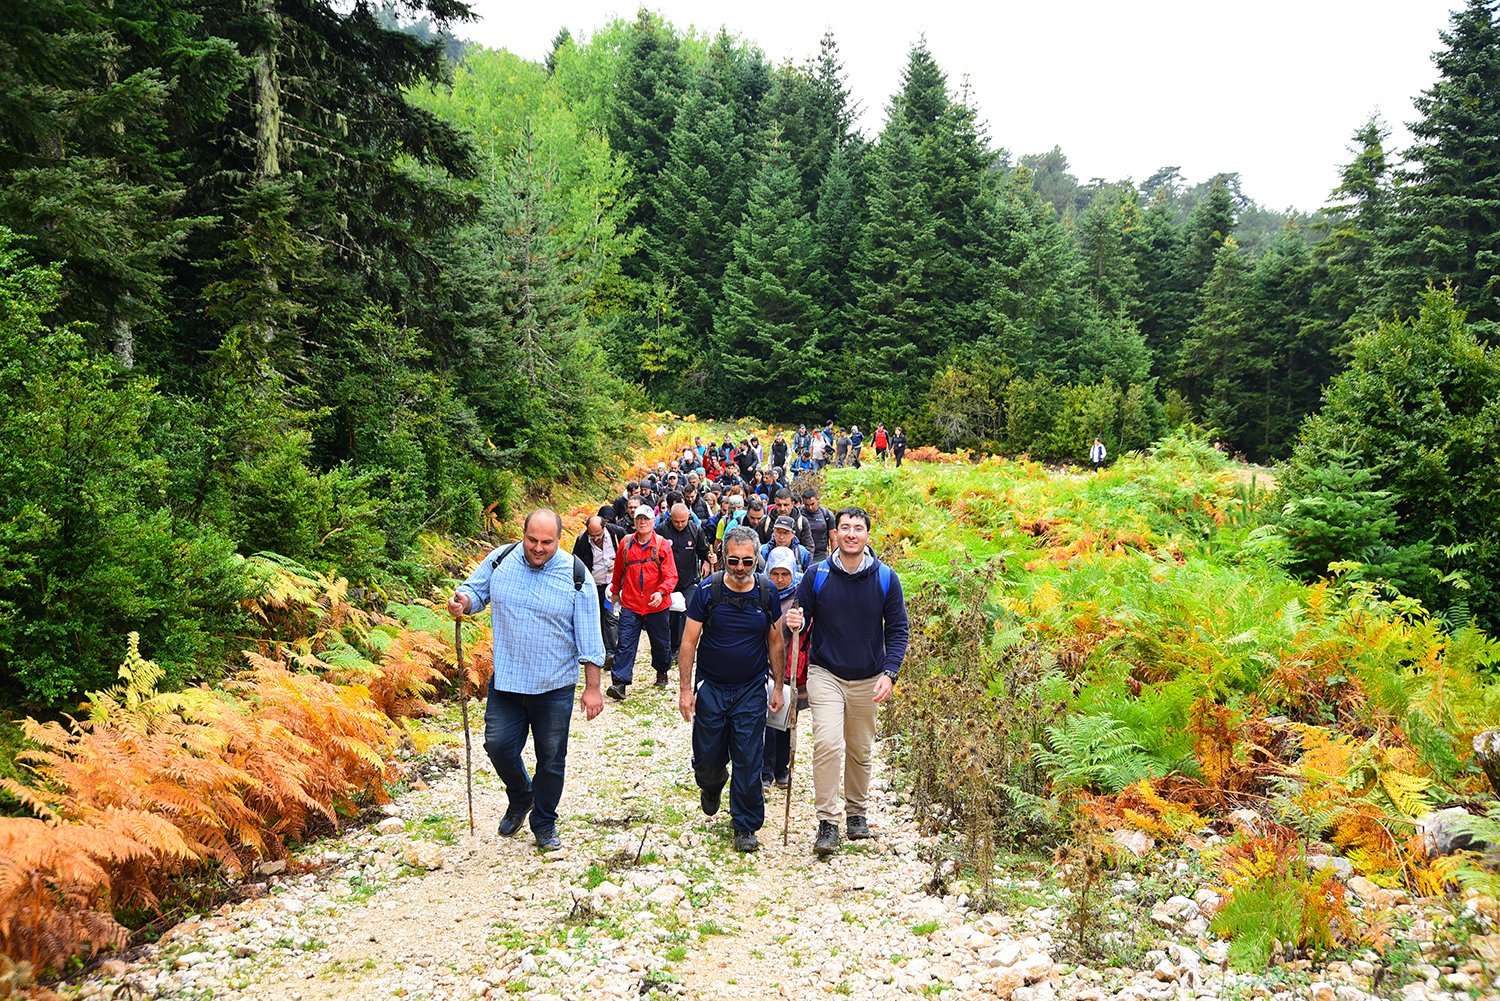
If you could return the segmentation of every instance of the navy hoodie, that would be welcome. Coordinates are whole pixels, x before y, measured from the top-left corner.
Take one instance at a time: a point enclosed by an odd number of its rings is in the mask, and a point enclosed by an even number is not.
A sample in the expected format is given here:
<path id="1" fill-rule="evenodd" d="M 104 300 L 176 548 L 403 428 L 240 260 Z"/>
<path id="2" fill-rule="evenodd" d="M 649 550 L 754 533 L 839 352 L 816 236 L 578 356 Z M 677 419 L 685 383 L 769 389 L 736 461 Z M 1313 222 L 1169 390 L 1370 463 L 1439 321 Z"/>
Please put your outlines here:
<path id="1" fill-rule="evenodd" d="M 815 563 L 803 577 L 796 594 L 812 623 L 808 661 L 847 681 L 860 680 L 899 670 L 908 645 L 909 629 L 900 579 L 892 569 L 890 588 L 882 600 L 878 558 L 867 548 L 868 563 L 852 575 L 844 570 L 835 550 L 830 552 L 826 563 L 832 568 L 825 574 L 820 574 L 825 562 Z M 821 575 L 824 579 L 821 590 L 815 593 L 815 583 Z"/>

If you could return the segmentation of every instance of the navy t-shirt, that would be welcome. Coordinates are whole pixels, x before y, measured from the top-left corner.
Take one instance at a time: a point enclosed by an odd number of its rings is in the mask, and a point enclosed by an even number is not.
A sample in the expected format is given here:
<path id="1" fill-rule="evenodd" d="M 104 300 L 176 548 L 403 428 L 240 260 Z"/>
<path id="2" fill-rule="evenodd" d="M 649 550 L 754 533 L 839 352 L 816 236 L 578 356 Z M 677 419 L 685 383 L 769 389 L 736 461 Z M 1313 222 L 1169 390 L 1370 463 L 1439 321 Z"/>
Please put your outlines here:
<path id="1" fill-rule="evenodd" d="M 721 600 L 714 608 L 710 623 L 700 636 L 696 656 L 698 678 L 726 686 L 738 686 L 769 676 L 769 652 L 767 638 L 770 623 L 761 605 L 758 585 L 749 592 L 734 592 L 726 581 L 721 590 Z M 707 612 L 711 597 L 711 580 L 704 580 L 693 589 L 687 603 L 687 616 L 701 624 Z M 746 607 L 742 609 L 734 607 L 735 600 L 744 600 Z"/>

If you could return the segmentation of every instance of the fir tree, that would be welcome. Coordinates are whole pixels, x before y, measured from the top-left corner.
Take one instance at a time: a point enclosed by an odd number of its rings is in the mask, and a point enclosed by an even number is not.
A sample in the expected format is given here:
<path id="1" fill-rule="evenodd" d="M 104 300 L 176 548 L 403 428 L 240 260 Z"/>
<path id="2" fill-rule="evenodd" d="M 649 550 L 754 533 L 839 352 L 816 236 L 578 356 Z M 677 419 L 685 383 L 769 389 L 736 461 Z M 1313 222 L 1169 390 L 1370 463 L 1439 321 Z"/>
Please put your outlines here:
<path id="1" fill-rule="evenodd" d="M 1398 204 L 1378 255 L 1377 278 L 1382 312 L 1413 313 L 1428 282 L 1451 282 L 1461 305 L 1484 337 L 1500 318 L 1500 121 L 1500 28 L 1495 21 L 1496 0 L 1468 0 L 1463 10 L 1452 13 L 1452 29 L 1440 35 L 1447 48 L 1433 56 L 1441 77 L 1414 102 L 1421 117 L 1410 126 L 1417 142 L 1406 151 Z"/>
<path id="2" fill-rule="evenodd" d="M 676 37 L 660 18 L 642 7 L 622 49 L 608 108 L 608 133 L 611 148 L 622 153 L 635 175 L 629 192 L 638 200 L 626 223 L 652 231 L 661 197 L 656 190 L 657 175 L 668 165 L 670 140 L 689 77 Z M 650 269 L 649 259 L 638 260 L 633 268 L 639 273 Z"/>
<path id="3" fill-rule="evenodd" d="M 802 189 L 789 150 L 773 141 L 770 156 L 754 178 L 744 219 L 735 238 L 734 256 L 723 282 L 723 304 L 715 328 L 715 360 L 733 410 L 788 419 L 818 404 L 827 373 L 818 333 L 818 304 L 808 288 L 813 253 L 812 226 L 802 203 Z"/>
<path id="4" fill-rule="evenodd" d="M 1225 240 L 1215 256 L 1213 271 L 1200 292 L 1198 316 L 1187 331 L 1178 356 L 1178 375 L 1189 397 L 1198 405 L 1206 423 L 1234 441 L 1242 433 L 1243 381 L 1258 360 L 1251 357 L 1243 333 L 1245 313 L 1242 297 L 1248 266 L 1231 236 Z"/>
<path id="5" fill-rule="evenodd" d="M 1321 314 L 1317 319 L 1332 344 L 1374 327 L 1377 292 L 1373 268 L 1379 240 L 1386 229 L 1393 199 L 1384 142 L 1390 133 L 1373 117 L 1354 133 L 1355 158 L 1340 170 L 1340 184 L 1330 193 L 1333 203 L 1323 208 L 1328 230 L 1326 238 L 1318 242 L 1315 253 L 1325 275 L 1314 300 Z"/>

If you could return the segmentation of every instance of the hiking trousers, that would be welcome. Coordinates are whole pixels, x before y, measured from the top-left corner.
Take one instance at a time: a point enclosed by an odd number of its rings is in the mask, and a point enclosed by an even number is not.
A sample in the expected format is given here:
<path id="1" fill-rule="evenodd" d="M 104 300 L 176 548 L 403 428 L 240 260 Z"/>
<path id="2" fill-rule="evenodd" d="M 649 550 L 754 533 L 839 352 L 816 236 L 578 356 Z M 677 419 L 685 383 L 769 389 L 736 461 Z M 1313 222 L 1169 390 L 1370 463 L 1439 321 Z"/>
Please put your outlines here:
<path id="1" fill-rule="evenodd" d="M 670 640 L 670 607 L 664 603 L 661 610 L 643 615 L 621 605 L 619 609 L 619 644 L 611 670 L 613 680 L 622 685 L 632 684 L 640 636 L 643 631 L 648 634 L 651 653 L 651 664 L 657 674 L 664 674 L 669 670 L 671 661 Z"/>
<path id="2" fill-rule="evenodd" d="M 766 678 L 741 685 L 724 686 L 708 681 L 698 681 L 695 686 L 696 700 L 692 734 L 693 768 L 699 788 L 720 788 L 730 780 L 729 808 L 734 830 L 753 833 L 763 827 L 765 807 L 761 778 L 768 699 Z M 732 778 L 727 769 L 729 763 L 733 765 Z"/>
<path id="3" fill-rule="evenodd" d="M 549 692 L 533 695 L 498 691 L 490 686 L 484 717 L 484 747 L 498 776 L 505 785 L 511 811 L 531 804 L 530 827 L 538 837 L 550 836 L 555 830 L 558 806 L 563 791 L 568 739 L 576 686 L 570 685 Z M 536 760 L 535 774 L 529 777 L 521 756 L 529 733 L 532 738 Z"/>
<path id="4" fill-rule="evenodd" d="M 867 816 L 873 761 L 873 748 L 878 706 L 872 700 L 879 675 L 855 681 L 845 681 L 819 665 L 810 665 L 807 674 L 807 690 L 813 726 L 813 772 L 816 814 L 819 821 L 839 822 L 842 805 L 850 816 Z M 841 771 L 843 783 L 843 804 L 839 802 Z"/>

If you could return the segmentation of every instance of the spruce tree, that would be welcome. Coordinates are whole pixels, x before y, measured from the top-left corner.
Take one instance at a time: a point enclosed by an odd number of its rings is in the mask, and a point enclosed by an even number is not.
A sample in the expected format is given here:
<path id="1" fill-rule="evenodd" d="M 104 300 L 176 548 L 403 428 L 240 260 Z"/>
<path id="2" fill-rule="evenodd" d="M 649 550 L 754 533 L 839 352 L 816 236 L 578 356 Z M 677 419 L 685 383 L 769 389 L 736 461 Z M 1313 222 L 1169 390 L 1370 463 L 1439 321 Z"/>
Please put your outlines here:
<path id="1" fill-rule="evenodd" d="M 1314 321 L 1315 266 L 1304 235 L 1293 219 L 1288 219 L 1277 241 L 1256 261 L 1243 294 L 1245 313 L 1244 334 L 1252 371 L 1243 382 L 1242 436 L 1236 442 L 1253 460 L 1263 462 L 1288 456 L 1300 424 L 1320 403 L 1322 388 L 1340 367 L 1329 340 L 1330 330 Z"/>
<path id="2" fill-rule="evenodd" d="M 1384 142 L 1390 133 L 1373 117 L 1354 133 L 1355 158 L 1340 169 L 1340 184 L 1331 192 L 1332 203 L 1322 210 L 1327 222 L 1327 236 L 1316 245 L 1315 254 L 1323 273 L 1321 284 L 1314 294 L 1322 336 L 1338 341 L 1375 327 L 1376 304 L 1379 300 L 1374 268 L 1378 242 L 1387 228 L 1393 197 Z"/>
<path id="3" fill-rule="evenodd" d="M 818 193 L 814 233 L 816 271 L 812 280 L 812 287 L 819 300 L 819 310 L 828 333 L 843 332 L 851 321 L 850 312 L 856 300 L 856 265 L 864 227 L 864 203 L 850 167 L 852 156 L 849 150 L 841 149 L 835 152 Z"/>
<path id="4" fill-rule="evenodd" d="M 608 134 L 611 148 L 622 153 L 635 174 L 629 191 L 636 199 L 634 210 L 625 222 L 652 231 L 661 196 L 656 189 L 657 177 L 670 161 L 669 143 L 689 79 L 677 38 L 658 16 L 642 7 L 621 51 L 608 110 Z M 649 256 L 637 261 L 633 267 L 638 274 L 650 270 Z"/>
<path id="5" fill-rule="evenodd" d="M 1239 446 L 1243 437 L 1244 380 L 1261 360 L 1250 357 L 1244 333 L 1246 319 L 1243 298 L 1248 266 L 1233 238 L 1229 236 L 1215 254 L 1213 270 L 1199 293 L 1197 316 L 1187 332 L 1180 349 L 1177 362 L 1179 380 L 1207 424 Z"/>
<path id="6" fill-rule="evenodd" d="M 819 305 L 809 289 L 814 251 L 811 222 L 802 204 L 802 187 L 789 150 L 778 141 L 772 142 L 770 155 L 755 176 L 744 218 L 735 237 L 733 259 L 724 278 L 722 304 L 715 326 L 714 357 L 729 411 L 786 420 L 820 403 L 828 372 L 819 338 Z"/>
<path id="7" fill-rule="evenodd" d="M 1398 207 L 1383 238 L 1377 266 L 1381 312 L 1409 315 L 1416 310 L 1426 284 L 1451 282 L 1461 308 L 1466 309 L 1470 323 L 1486 338 L 1500 317 L 1500 28 L 1495 21 L 1496 0 L 1468 0 L 1463 10 L 1452 13 L 1451 29 L 1440 34 L 1447 48 L 1433 55 L 1441 77 L 1415 101 L 1420 118 L 1410 126 L 1416 141 L 1404 154 L 1407 165 L 1401 171 Z"/>
<path id="8" fill-rule="evenodd" d="M 864 391 L 910 393 L 924 386 L 946 344 L 939 322 L 939 291 L 931 280 L 936 261 L 946 253 L 939 243 L 919 165 L 917 147 L 910 132 L 898 121 L 889 124 L 872 159 L 867 219 L 857 258 L 857 301 L 851 313 L 850 338 L 831 347 L 843 350 L 845 390 L 850 398 Z"/>

